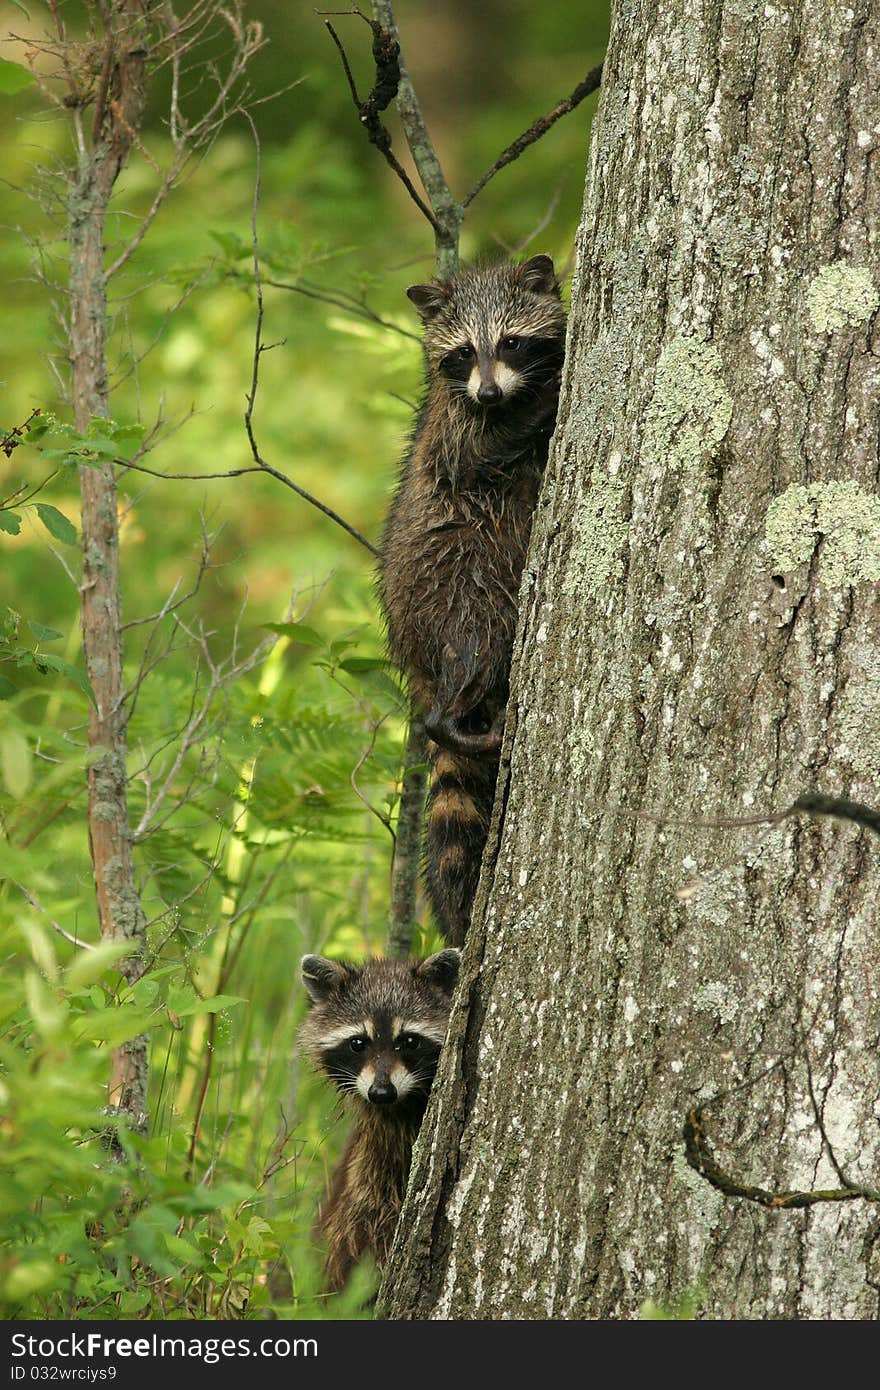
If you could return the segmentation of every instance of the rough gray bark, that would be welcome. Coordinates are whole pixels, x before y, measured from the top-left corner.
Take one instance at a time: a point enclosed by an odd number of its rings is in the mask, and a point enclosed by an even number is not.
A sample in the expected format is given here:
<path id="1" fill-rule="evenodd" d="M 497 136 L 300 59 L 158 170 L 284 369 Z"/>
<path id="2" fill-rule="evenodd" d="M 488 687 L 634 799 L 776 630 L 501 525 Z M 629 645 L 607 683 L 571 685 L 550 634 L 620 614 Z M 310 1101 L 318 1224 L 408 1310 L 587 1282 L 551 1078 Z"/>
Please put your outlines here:
<path id="1" fill-rule="evenodd" d="M 444 1062 L 415 1154 L 410 1188 L 379 1302 L 389 1317 L 516 1318 L 633 1317 L 647 1298 L 674 1300 L 698 1286 L 706 1314 L 718 1317 L 878 1317 L 880 1208 L 872 1196 L 774 1208 L 772 1193 L 880 1185 L 877 1109 L 880 1025 L 880 857 L 876 841 L 852 825 L 795 818 L 772 828 L 690 829 L 638 819 L 639 808 L 695 820 L 778 810 L 811 789 L 880 801 L 880 559 L 879 97 L 880 14 L 874 0 L 803 5 L 749 0 L 618 0 L 588 168 L 560 419 L 522 591 L 521 626 L 498 799 Z"/>

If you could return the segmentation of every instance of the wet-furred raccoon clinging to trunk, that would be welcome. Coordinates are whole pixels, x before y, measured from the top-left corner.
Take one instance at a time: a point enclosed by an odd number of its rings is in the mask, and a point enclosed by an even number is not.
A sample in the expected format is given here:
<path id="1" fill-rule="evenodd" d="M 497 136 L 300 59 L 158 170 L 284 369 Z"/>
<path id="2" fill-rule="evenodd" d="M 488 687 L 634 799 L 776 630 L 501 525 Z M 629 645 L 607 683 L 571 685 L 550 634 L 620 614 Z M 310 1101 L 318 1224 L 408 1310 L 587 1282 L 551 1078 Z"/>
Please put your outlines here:
<path id="1" fill-rule="evenodd" d="M 427 884 L 434 912 L 448 941 L 461 945 L 469 922 L 494 793 L 505 713 L 519 588 L 533 515 L 555 421 L 564 348 L 565 317 L 552 261 L 541 254 L 520 265 L 499 264 L 407 290 L 425 324 L 426 395 L 386 525 L 380 563 L 380 595 L 387 623 L 390 655 L 407 677 L 412 698 L 425 712 L 432 772 L 426 836 Z"/>
<path id="2" fill-rule="evenodd" d="M 450 948 L 422 961 L 369 960 L 361 967 L 308 954 L 302 961 L 302 978 L 312 1005 L 301 1032 L 302 1045 L 315 1063 L 354 1104 L 354 1126 L 317 1221 L 326 1249 L 326 1287 L 333 1292 L 342 1288 L 355 1265 L 369 1253 L 380 1269 L 385 1262 L 405 1194 L 413 1144 L 423 1118 L 445 1035 L 459 967 L 459 951 Z"/>

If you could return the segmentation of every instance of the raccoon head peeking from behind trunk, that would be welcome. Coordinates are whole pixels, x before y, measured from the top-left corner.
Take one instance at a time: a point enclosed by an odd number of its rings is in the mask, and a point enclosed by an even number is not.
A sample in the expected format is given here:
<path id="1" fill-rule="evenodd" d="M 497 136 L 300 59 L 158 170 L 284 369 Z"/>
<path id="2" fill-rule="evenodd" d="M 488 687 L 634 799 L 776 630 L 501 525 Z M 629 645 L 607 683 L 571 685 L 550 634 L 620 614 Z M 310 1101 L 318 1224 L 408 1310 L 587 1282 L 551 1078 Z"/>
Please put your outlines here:
<path id="1" fill-rule="evenodd" d="M 418 963 L 373 958 L 360 967 L 310 954 L 302 959 L 302 976 L 312 1007 L 302 1031 L 302 1040 L 309 1055 L 342 1092 L 393 1114 L 395 1106 L 409 1113 L 424 1112 L 446 1031 L 453 989 L 458 976 L 459 952 L 450 948 Z"/>
<path id="2" fill-rule="evenodd" d="M 308 954 L 302 961 L 302 978 L 312 1006 L 300 1035 L 304 1049 L 340 1091 L 354 1102 L 354 1125 L 316 1224 L 326 1247 L 325 1276 L 329 1291 L 342 1288 L 354 1266 L 368 1254 L 381 1269 L 387 1256 L 406 1189 L 413 1144 L 423 1118 L 445 1035 L 459 967 L 459 950 L 447 949 L 422 961 L 369 960 L 361 967 Z"/>
<path id="3" fill-rule="evenodd" d="M 413 286 L 406 291 L 425 323 L 424 345 L 428 380 L 445 381 L 452 399 L 470 413 L 500 423 L 508 409 L 534 408 L 534 402 L 556 383 L 563 359 L 565 316 L 552 259 L 540 254 L 521 264 L 504 263 L 463 272 L 447 281 Z"/>

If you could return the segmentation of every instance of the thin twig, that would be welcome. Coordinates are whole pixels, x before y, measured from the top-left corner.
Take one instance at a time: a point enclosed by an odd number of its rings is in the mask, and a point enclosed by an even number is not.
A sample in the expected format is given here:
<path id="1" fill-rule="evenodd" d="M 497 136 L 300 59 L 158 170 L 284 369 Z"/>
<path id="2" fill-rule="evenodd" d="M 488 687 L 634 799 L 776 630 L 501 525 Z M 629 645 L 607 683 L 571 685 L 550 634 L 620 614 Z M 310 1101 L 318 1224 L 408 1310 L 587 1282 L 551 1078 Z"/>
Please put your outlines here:
<path id="1" fill-rule="evenodd" d="M 461 201 L 461 208 L 466 208 L 488 183 L 501 169 L 514 161 L 532 144 L 542 137 L 560 118 L 573 110 L 584 99 L 600 87 L 603 64 L 599 64 L 578 84 L 569 97 L 559 102 L 553 110 L 538 119 L 500 154 L 492 166 L 481 177 Z"/>
<path id="2" fill-rule="evenodd" d="M 37 897 L 21 884 L 14 880 L 9 880 L 23 895 L 32 906 L 47 917 L 52 928 L 60 935 L 73 945 L 86 950 L 93 950 L 96 948 L 91 943 L 79 939 L 67 931 L 56 921 L 50 917 L 46 909 Z"/>
<path id="3" fill-rule="evenodd" d="M 263 276 L 263 285 L 293 292 L 316 301 L 324 302 L 394 332 L 420 343 L 420 336 L 391 321 L 383 318 L 362 301 L 349 296 L 343 291 L 325 291 L 309 287 L 304 284 L 282 281 Z"/>
<path id="4" fill-rule="evenodd" d="M 259 370 L 262 353 L 267 350 L 262 341 L 262 328 L 264 312 L 257 223 L 261 185 L 261 147 L 258 133 L 250 113 L 244 113 L 250 125 L 255 145 L 256 167 L 251 215 L 254 280 L 257 298 L 257 305 L 251 385 L 246 401 L 245 426 L 253 458 L 259 469 L 282 482 L 340 526 L 378 558 L 379 552 L 367 539 L 333 510 L 267 463 L 260 454 L 254 429 L 253 416 L 259 384 Z"/>
<path id="5" fill-rule="evenodd" d="M 837 1189 L 800 1190 L 796 1189 L 770 1190 L 746 1184 L 724 1171 L 717 1162 L 708 1141 L 703 1107 L 693 1107 L 686 1113 L 684 1127 L 685 1152 L 688 1164 L 711 1185 L 726 1196 L 740 1198 L 773 1210 L 803 1208 L 830 1202 L 844 1202 L 861 1199 L 874 1203 L 880 1202 L 880 1191 L 865 1185 L 849 1184 Z"/>
<path id="6" fill-rule="evenodd" d="M 258 455 L 256 465 L 215 473 L 165 473 L 125 459 L 116 459 L 112 462 L 118 467 L 164 480 L 193 480 L 197 481 L 227 479 L 255 473 L 267 474 L 283 484 L 338 525 L 377 558 L 380 553 L 376 547 L 341 516 L 286 475 L 267 463 Z"/>
<path id="7" fill-rule="evenodd" d="M 454 273 L 458 264 L 458 245 L 463 209 L 455 200 L 430 137 L 402 52 L 398 51 L 399 77 L 396 104 L 411 155 L 431 208 L 431 221 L 435 234 L 437 271 L 442 279 Z M 391 0 L 372 0 L 371 7 L 374 21 L 378 23 L 391 41 L 401 44 Z"/>
<path id="8" fill-rule="evenodd" d="M 402 781 L 391 873 L 391 897 L 387 952 L 392 958 L 403 958 L 411 954 L 415 924 L 420 862 L 421 833 L 425 804 L 427 743 L 423 717 L 414 708 L 411 716 L 402 774 Z"/>
<path id="9" fill-rule="evenodd" d="M 806 815 L 848 820 L 880 835 L 880 811 L 863 803 L 853 801 L 845 798 L 810 792 L 799 797 L 789 806 L 780 812 L 746 817 L 723 817 L 704 819 L 690 819 L 642 810 L 630 812 L 623 808 L 625 813 L 661 826 L 707 829 L 745 828 L 760 825 L 776 825 L 793 816 Z"/>
<path id="10" fill-rule="evenodd" d="M 401 73 L 399 60 L 400 46 L 396 36 L 383 28 L 376 20 L 372 21 L 357 8 L 349 12 L 360 17 L 369 24 L 373 34 L 372 52 L 376 70 L 376 82 L 365 102 L 360 100 L 343 44 L 329 20 L 325 19 L 325 25 L 340 54 L 353 101 L 370 142 L 378 149 L 397 176 L 413 201 L 438 234 L 441 230 L 434 214 L 418 193 L 405 170 L 394 154 L 389 133 L 379 118 L 379 113 L 387 107 L 397 94 Z"/>
<path id="11" fill-rule="evenodd" d="M 368 811 L 372 813 L 389 833 L 394 841 L 394 832 L 390 819 L 371 803 L 367 796 L 362 792 L 357 782 L 357 777 L 361 769 L 373 752 L 379 730 L 389 716 L 385 714 L 373 726 L 369 744 L 359 758 L 355 766 L 350 773 L 350 783 L 356 795 Z"/>

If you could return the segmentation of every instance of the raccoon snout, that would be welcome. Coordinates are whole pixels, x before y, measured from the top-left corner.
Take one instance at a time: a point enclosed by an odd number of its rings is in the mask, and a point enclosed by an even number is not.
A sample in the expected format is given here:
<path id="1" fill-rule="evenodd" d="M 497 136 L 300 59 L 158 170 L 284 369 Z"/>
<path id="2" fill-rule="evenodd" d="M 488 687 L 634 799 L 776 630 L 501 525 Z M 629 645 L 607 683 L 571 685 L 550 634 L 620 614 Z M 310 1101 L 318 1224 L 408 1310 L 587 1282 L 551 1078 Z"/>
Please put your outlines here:
<path id="1" fill-rule="evenodd" d="M 375 1080 L 370 1086 L 367 1094 L 370 1102 L 374 1104 L 383 1105 L 393 1103 L 397 1098 L 397 1089 L 390 1081 Z"/>
<path id="2" fill-rule="evenodd" d="M 499 386 L 494 382 L 489 381 L 480 385 L 477 394 L 477 401 L 485 405 L 497 403 L 502 398 L 502 392 Z"/>

